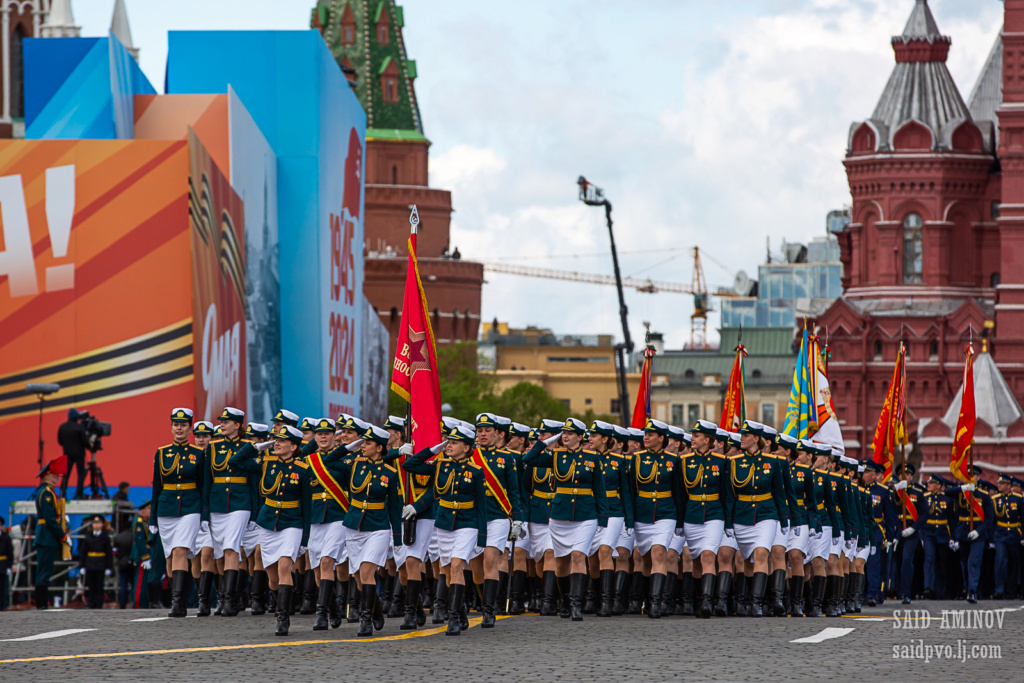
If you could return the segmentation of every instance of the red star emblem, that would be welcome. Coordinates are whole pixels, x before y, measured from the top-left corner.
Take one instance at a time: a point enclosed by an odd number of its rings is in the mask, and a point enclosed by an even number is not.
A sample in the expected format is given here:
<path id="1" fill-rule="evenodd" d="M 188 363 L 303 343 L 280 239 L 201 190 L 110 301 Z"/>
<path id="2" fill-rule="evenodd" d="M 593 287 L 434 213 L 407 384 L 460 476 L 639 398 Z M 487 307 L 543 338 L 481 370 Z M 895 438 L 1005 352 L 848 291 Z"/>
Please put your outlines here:
<path id="1" fill-rule="evenodd" d="M 424 370 L 429 371 L 431 367 L 427 350 L 427 341 L 425 332 L 414 332 L 410 326 L 408 334 L 410 351 L 409 359 L 410 381 L 417 371 Z"/>

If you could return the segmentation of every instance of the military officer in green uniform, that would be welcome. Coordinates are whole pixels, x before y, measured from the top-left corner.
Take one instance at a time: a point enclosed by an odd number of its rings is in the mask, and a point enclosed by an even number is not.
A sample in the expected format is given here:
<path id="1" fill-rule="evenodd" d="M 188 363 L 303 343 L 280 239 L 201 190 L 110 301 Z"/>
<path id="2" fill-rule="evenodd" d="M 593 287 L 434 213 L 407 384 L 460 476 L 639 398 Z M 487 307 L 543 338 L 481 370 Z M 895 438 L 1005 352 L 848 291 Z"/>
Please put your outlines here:
<path id="1" fill-rule="evenodd" d="M 321 482 L 314 468 L 310 484 L 312 496 L 310 538 L 308 546 L 309 561 L 319 582 L 319 589 L 316 610 L 317 615 L 313 630 L 326 630 L 328 626 L 338 629 L 343 618 L 342 610 L 348 589 L 348 581 L 340 585 L 337 595 L 341 597 L 340 601 L 335 598 L 335 565 L 345 557 L 346 530 L 343 523 L 348 507 L 348 499 L 344 495 L 345 488 L 342 483 L 328 480 L 328 484 L 336 487 L 342 494 L 340 500 Z M 320 458 L 328 458 L 335 447 L 335 421 L 329 418 L 320 418 L 314 426 L 313 431 L 317 447 L 316 455 Z"/>
<path id="2" fill-rule="evenodd" d="M 790 521 L 781 460 L 762 454 L 757 440 L 764 435 L 763 425 L 747 419 L 737 432 L 741 435 L 741 453 L 730 457 L 729 474 L 733 505 L 731 519 L 738 549 L 745 561 L 745 571 L 750 573 L 749 591 L 745 597 L 747 616 L 763 617 L 762 602 L 767 581 L 769 550 L 776 536 L 777 527 L 781 526 L 782 533 L 788 537 Z"/>
<path id="3" fill-rule="evenodd" d="M 131 562 L 137 567 L 137 574 L 135 584 L 134 609 L 141 609 L 149 607 L 149 595 L 150 577 L 152 566 L 149 525 L 151 501 L 146 501 L 138 506 L 138 513 L 133 521 L 132 528 L 133 543 L 130 558 Z"/>
<path id="4" fill-rule="evenodd" d="M 33 547 L 36 552 L 37 565 L 36 569 L 34 598 L 37 610 L 47 609 L 49 602 L 49 587 L 55 561 L 60 553 L 63 559 L 70 558 L 70 548 L 64 512 L 64 502 L 57 491 L 56 487 L 67 468 L 67 456 L 61 456 L 52 460 L 43 467 L 36 477 L 42 480 L 34 495 L 37 523 Z"/>
<path id="5" fill-rule="evenodd" d="M 253 506 L 252 491 L 244 472 L 234 470 L 230 464 L 230 459 L 245 443 L 242 438 L 242 428 L 245 423 L 243 410 L 232 407 L 225 407 L 220 416 L 221 438 L 210 443 L 206 450 L 206 460 L 207 470 L 204 475 L 203 500 L 209 519 L 203 522 L 203 529 L 210 532 L 213 543 L 214 555 L 223 576 L 222 587 L 218 595 L 217 615 L 232 617 L 237 615 L 236 589 L 239 575 L 239 561 L 243 537 L 247 528 Z M 201 584 L 200 595 L 205 594 Z"/>
<path id="6" fill-rule="evenodd" d="M 260 528 L 260 552 L 256 568 L 267 572 L 270 589 L 277 590 L 276 609 L 277 621 L 275 635 L 287 636 L 290 626 L 290 610 L 293 587 L 292 567 L 303 545 L 308 542 L 310 523 L 311 491 L 309 466 L 301 457 L 302 432 L 287 424 L 274 433 L 274 441 L 255 445 L 246 443 L 231 456 L 228 465 L 234 471 L 249 477 L 256 477 L 263 502 L 255 521 Z M 273 454 L 258 458 L 258 453 L 273 445 Z"/>
<path id="7" fill-rule="evenodd" d="M 613 556 L 620 537 L 626 528 L 632 530 L 634 525 L 632 502 L 629 485 L 628 461 L 613 450 L 618 438 L 615 426 L 597 419 L 590 427 L 590 447 L 595 452 L 600 469 L 604 477 L 604 486 L 608 519 L 608 525 L 599 528 L 592 545 L 590 558 L 592 578 L 598 570 L 600 603 L 595 614 L 600 617 L 611 617 L 614 594 L 615 561 Z"/>
<path id="8" fill-rule="evenodd" d="M 203 506 L 201 494 L 206 470 L 205 453 L 188 442 L 188 435 L 192 425 L 192 410 L 178 407 L 171 412 L 172 443 L 157 449 L 154 459 L 151 517 L 155 516 L 165 556 L 167 556 L 171 581 L 172 604 L 169 617 L 185 617 L 187 612 L 184 601 L 186 582 L 189 577 L 188 564 L 202 520 L 208 521 L 208 515 Z"/>
<path id="9" fill-rule="evenodd" d="M 346 484 L 350 508 L 344 517 L 350 564 L 358 569 L 361 589 L 359 637 L 367 637 L 384 627 L 384 615 L 381 602 L 376 589 L 375 574 L 386 562 L 390 541 L 397 547 L 402 544 L 402 530 L 400 480 L 397 469 L 384 461 L 389 437 L 388 431 L 371 424 L 362 436 L 360 456 L 353 459 L 345 457 L 350 449 L 346 446 L 337 448 L 323 463 L 336 481 Z"/>
<path id="10" fill-rule="evenodd" d="M 468 625 L 468 615 L 465 605 L 465 569 L 475 547 L 483 547 L 487 541 L 487 525 L 485 483 L 482 467 L 472 462 L 470 455 L 477 439 L 473 425 L 452 425 L 444 431 L 447 440 L 433 447 L 419 451 L 405 461 L 402 468 L 415 475 L 427 475 L 431 477 L 427 492 L 412 505 L 406 505 L 401 512 L 404 518 L 426 514 L 431 508 L 437 537 L 442 577 L 447 583 L 447 635 L 459 635 Z"/>

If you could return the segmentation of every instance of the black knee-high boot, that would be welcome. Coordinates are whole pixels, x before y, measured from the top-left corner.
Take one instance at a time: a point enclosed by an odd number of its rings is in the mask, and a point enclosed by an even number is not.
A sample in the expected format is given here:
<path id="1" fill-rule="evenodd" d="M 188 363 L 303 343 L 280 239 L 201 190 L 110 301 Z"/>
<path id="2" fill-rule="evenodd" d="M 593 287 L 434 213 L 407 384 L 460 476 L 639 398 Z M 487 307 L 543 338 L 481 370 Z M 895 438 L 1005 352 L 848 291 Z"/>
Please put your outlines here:
<path id="1" fill-rule="evenodd" d="M 509 604 L 508 613 L 512 615 L 519 615 L 525 613 L 525 603 L 524 594 L 527 576 L 525 571 L 519 570 L 514 570 L 510 579 L 511 598 Z"/>
<path id="2" fill-rule="evenodd" d="M 458 636 L 461 632 L 461 613 L 464 602 L 464 594 L 465 586 L 462 584 L 452 584 L 446 591 L 448 595 L 447 606 L 447 618 L 448 622 L 446 635 L 453 636 Z"/>
<path id="3" fill-rule="evenodd" d="M 186 580 L 189 576 L 188 572 L 181 570 L 176 570 L 172 572 L 171 585 L 172 600 L 171 609 L 168 616 L 173 617 L 183 617 L 187 616 L 187 611 L 184 600 L 184 593 L 186 584 Z"/>
<path id="4" fill-rule="evenodd" d="M 790 616 L 795 617 L 804 617 L 804 593 L 803 589 L 804 583 L 804 576 L 793 576 L 790 580 L 790 599 L 791 603 Z"/>
<path id="5" fill-rule="evenodd" d="M 277 592 L 276 627 L 275 636 L 287 636 L 290 628 L 290 616 L 293 591 L 293 586 L 280 584 Z"/>
<path id="6" fill-rule="evenodd" d="M 492 579 L 485 579 L 482 589 L 482 601 L 481 613 L 482 615 L 481 628 L 493 628 L 495 624 L 495 603 L 497 596 L 499 581 Z"/>
<path id="7" fill-rule="evenodd" d="M 747 601 L 748 603 L 748 616 L 757 617 L 763 616 L 763 612 L 762 603 L 767 582 L 768 576 L 765 572 L 755 572 L 752 577 L 750 590 Z"/>
<path id="8" fill-rule="evenodd" d="M 329 608 L 329 623 L 332 628 L 339 628 L 344 618 L 348 589 L 348 581 L 344 582 L 333 580 L 334 586 L 332 598 Z"/>
<path id="9" fill-rule="evenodd" d="M 732 585 L 733 575 L 731 571 L 723 571 L 718 573 L 717 579 L 716 594 L 714 609 L 714 615 L 718 617 L 723 617 L 728 616 L 728 603 Z"/>
<path id="10" fill-rule="evenodd" d="M 643 611 L 643 604 L 647 594 L 646 585 L 647 581 L 642 572 L 633 571 L 630 592 L 630 600 L 628 614 L 641 614 Z"/>
<path id="11" fill-rule="evenodd" d="M 441 575 L 437 580 L 431 620 L 433 624 L 442 624 L 445 620 L 447 607 L 449 596 L 449 587 L 445 576 Z"/>
<path id="12" fill-rule="evenodd" d="M 268 576 L 266 571 L 260 570 L 256 570 L 253 575 L 251 589 L 251 616 L 258 616 L 266 613 L 266 592 L 268 584 Z"/>
<path id="13" fill-rule="evenodd" d="M 681 588 L 682 614 L 688 616 L 694 614 L 694 602 L 693 598 L 694 588 L 694 581 L 692 572 L 684 572 L 680 578 Z"/>
<path id="14" fill-rule="evenodd" d="M 367 637 L 372 636 L 374 628 L 372 614 L 377 597 L 375 585 L 370 584 L 361 586 L 360 595 L 360 606 L 359 610 L 360 626 L 357 632 L 357 637 Z"/>
<path id="15" fill-rule="evenodd" d="M 559 616 L 564 619 L 570 618 L 571 615 L 569 605 L 569 596 L 570 580 L 568 575 L 563 577 L 558 577 L 557 581 L 560 598 Z"/>
<path id="16" fill-rule="evenodd" d="M 201 572 L 198 584 L 198 604 L 197 617 L 205 617 L 210 615 L 210 592 L 212 585 L 214 576 L 213 572 L 206 571 Z"/>
<path id="17" fill-rule="evenodd" d="M 556 576 L 554 571 L 543 571 L 542 604 L 540 612 L 540 616 L 555 616 L 557 613 L 557 604 L 556 597 L 557 583 Z"/>
<path id="18" fill-rule="evenodd" d="M 827 577 L 823 576 L 813 576 L 811 583 L 811 589 L 810 608 L 806 616 L 811 617 L 821 617 L 823 613 L 822 607 L 827 583 Z"/>
<path id="19" fill-rule="evenodd" d="M 400 627 L 401 630 L 411 630 L 416 628 L 418 624 L 418 612 L 420 601 L 420 595 L 421 581 L 409 579 L 407 583 L 405 591 L 404 610 L 404 620 Z"/>
<path id="20" fill-rule="evenodd" d="M 778 569 L 771 573 L 772 595 L 771 616 L 778 617 L 786 617 L 786 611 L 783 598 L 785 589 L 786 579 L 786 569 Z"/>
<path id="21" fill-rule="evenodd" d="M 349 607 L 347 619 L 347 623 L 356 623 L 360 622 L 359 612 L 361 604 L 361 591 L 354 577 L 349 579 L 348 604 Z"/>
<path id="22" fill-rule="evenodd" d="M 321 579 L 316 606 L 316 617 L 313 630 L 317 631 L 322 630 L 327 630 L 329 626 L 329 618 L 334 602 L 333 597 L 334 581 L 329 579 Z"/>
<path id="23" fill-rule="evenodd" d="M 677 586 L 681 583 L 677 574 L 669 572 L 666 576 L 662 593 L 661 606 L 661 613 L 664 618 L 673 615 L 675 611 Z"/>
<path id="24" fill-rule="evenodd" d="M 581 573 L 572 573 L 569 577 L 569 592 L 568 601 L 570 616 L 573 621 L 583 621 L 582 604 L 584 597 L 585 586 L 588 575 Z"/>
<path id="25" fill-rule="evenodd" d="M 597 617 L 610 617 L 612 614 L 612 607 L 614 596 L 614 582 L 615 574 L 613 570 L 609 569 L 600 571 L 600 605 L 596 612 Z"/>
<path id="26" fill-rule="evenodd" d="M 499 571 L 499 575 L 495 599 L 495 614 L 499 615 L 503 615 L 507 614 L 507 602 L 509 585 L 509 572 Z"/>
<path id="27" fill-rule="evenodd" d="M 649 605 L 648 617 L 654 619 L 659 619 L 661 616 L 661 607 L 662 595 L 666 578 L 665 574 L 657 573 L 650 574 L 650 585 L 648 598 L 650 607 Z"/>
<path id="28" fill-rule="evenodd" d="M 714 591 L 716 578 L 714 573 L 708 572 L 702 574 L 699 586 L 699 591 L 697 605 L 695 609 L 695 617 L 706 619 L 710 619 L 712 612 L 712 595 Z"/>
<path id="29" fill-rule="evenodd" d="M 614 599 L 612 604 L 611 613 L 616 616 L 624 614 L 627 608 L 628 595 L 627 590 L 630 574 L 625 571 L 616 571 L 614 574 Z"/>

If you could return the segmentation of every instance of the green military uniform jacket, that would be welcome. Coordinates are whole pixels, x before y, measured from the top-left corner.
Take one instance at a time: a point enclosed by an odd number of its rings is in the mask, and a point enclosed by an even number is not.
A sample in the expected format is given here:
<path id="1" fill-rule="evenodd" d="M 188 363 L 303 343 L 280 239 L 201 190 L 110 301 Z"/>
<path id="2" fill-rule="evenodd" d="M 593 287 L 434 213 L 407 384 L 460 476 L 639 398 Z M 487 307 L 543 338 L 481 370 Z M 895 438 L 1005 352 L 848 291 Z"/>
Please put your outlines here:
<path id="1" fill-rule="evenodd" d="M 783 486 L 785 493 L 785 502 L 787 509 L 787 515 L 792 520 L 792 515 L 788 509 L 797 505 L 797 497 L 792 478 L 792 474 L 789 461 L 786 457 L 779 455 L 761 453 L 765 456 L 775 459 L 782 474 Z"/>
<path id="2" fill-rule="evenodd" d="M 634 528 L 633 500 L 630 493 L 629 482 L 630 472 L 629 468 L 630 458 L 609 451 L 597 454 L 598 461 L 604 480 L 606 507 L 609 518 L 620 517 L 624 519 L 626 528 Z"/>
<path id="3" fill-rule="evenodd" d="M 860 523 L 858 538 L 858 547 L 864 547 L 870 545 L 870 537 L 869 539 L 871 521 L 873 517 L 871 497 L 870 493 L 867 488 L 862 485 L 855 486 L 855 492 L 858 502 L 858 515 Z"/>
<path id="4" fill-rule="evenodd" d="M 731 517 L 733 505 L 728 476 L 728 459 L 723 455 L 710 452 L 702 454 L 695 451 L 682 457 L 682 465 L 684 488 L 685 511 L 683 522 L 691 524 L 703 524 L 710 520 L 722 520 L 727 528 L 732 528 L 733 524 Z"/>
<path id="5" fill-rule="evenodd" d="M 678 455 L 663 450 L 657 451 L 643 449 L 638 451 L 633 455 L 631 468 L 630 487 L 633 500 L 635 522 L 651 524 L 663 519 L 672 519 L 677 521 L 677 528 L 681 526 L 680 517 L 684 514 L 686 501 L 684 494 L 683 467 L 682 462 Z"/>
<path id="6" fill-rule="evenodd" d="M 487 464 L 504 490 L 511 507 L 510 513 L 506 514 L 488 487 L 485 492 L 486 502 L 486 513 L 488 521 L 502 519 L 523 520 L 523 508 L 521 500 L 516 458 L 515 454 L 505 449 L 490 449 L 477 447 L 478 452 L 486 459 Z"/>
<path id="7" fill-rule="evenodd" d="M 35 502 L 37 519 L 36 534 L 33 543 L 33 547 L 47 547 L 58 548 L 62 546 L 67 538 L 65 526 L 64 501 L 53 487 L 48 484 L 42 484 L 35 492 Z"/>
<path id="8" fill-rule="evenodd" d="M 240 511 L 254 511 L 253 491 L 244 468 L 236 468 L 231 465 L 231 457 L 247 443 L 239 438 L 212 440 L 206 450 L 206 463 L 207 467 L 204 478 L 203 496 L 204 506 L 209 513 L 226 513 Z"/>
<path id="9" fill-rule="evenodd" d="M 564 521 L 582 521 L 597 520 L 599 526 L 607 526 L 608 515 L 604 476 L 599 465 L 600 455 L 594 451 L 579 449 L 560 449 L 553 451 L 547 450 L 544 443 L 538 440 L 524 456 L 522 461 L 528 466 L 551 467 L 554 481 L 554 496 L 551 503 L 549 519 Z"/>
<path id="10" fill-rule="evenodd" d="M 348 509 L 343 508 L 326 489 L 311 469 L 310 474 L 311 505 L 310 516 L 310 524 L 326 524 L 344 521 Z M 332 456 L 335 452 L 320 451 L 321 461 L 325 463 L 332 462 Z M 338 481 L 341 488 L 346 491 L 345 483 Z"/>
<path id="11" fill-rule="evenodd" d="M 821 516 L 818 511 L 823 512 L 821 502 L 817 497 L 817 490 L 814 479 L 814 471 L 811 466 L 794 463 L 789 466 L 796 496 L 794 503 L 789 509 L 792 525 L 797 526 L 806 524 L 812 530 L 816 532 L 821 531 Z"/>
<path id="12" fill-rule="evenodd" d="M 130 557 L 130 561 L 138 565 L 147 560 L 151 559 L 149 544 L 150 538 L 150 533 L 148 527 L 148 522 L 140 516 L 136 516 L 132 526 L 133 542 Z"/>
<path id="13" fill-rule="evenodd" d="M 782 467 L 783 463 L 774 457 L 766 456 L 758 450 L 754 455 L 745 452 L 729 457 L 729 483 L 732 489 L 733 507 L 731 518 L 734 525 L 752 526 L 761 521 L 768 520 L 777 520 L 784 527 L 788 527 L 790 523 Z"/>
<path id="14" fill-rule="evenodd" d="M 400 491 L 400 475 L 395 467 L 383 461 L 372 461 L 362 456 L 352 458 L 343 458 L 324 465 L 348 493 L 350 505 L 344 519 L 344 527 L 359 531 L 372 531 L 391 530 L 396 548 L 402 544 L 402 503 Z"/>
<path id="15" fill-rule="evenodd" d="M 460 461 L 453 460 L 442 454 L 429 461 L 432 455 L 429 449 L 423 449 L 406 460 L 402 467 L 416 476 L 423 476 L 418 473 L 429 472 L 429 486 L 424 494 L 413 504 L 418 516 L 431 516 L 435 521 L 435 528 L 447 531 L 472 528 L 477 530 L 477 547 L 487 546 L 487 523 L 485 505 L 481 502 L 486 500 L 483 469 L 472 462 L 468 456 Z"/>
<path id="16" fill-rule="evenodd" d="M 522 468 L 520 475 L 525 520 L 534 524 L 549 524 L 551 502 L 554 497 L 554 482 L 550 468 L 538 467 L 532 468 L 523 462 L 524 453 L 518 458 Z"/>
<path id="17" fill-rule="evenodd" d="M 843 508 L 845 515 L 846 541 L 858 536 L 861 528 L 860 515 L 860 505 L 857 499 L 856 488 L 853 484 L 848 473 L 843 473 L 841 476 L 844 483 L 845 493 Z"/>
<path id="18" fill-rule="evenodd" d="M 311 498 L 310 480 L 313 476 L 307 463 L 299 457 L 293 457 L 286 461 L 275 455 L 265 455 L 258 459 L 258 452 L 252 444 L 246 443 L 231 456 L 230 465 L 233 470 L 243 472 L 249 477 L 255 477 L 263 502 L 255 521 L 260 527 L 272 531 L 294 528 L 302 529 L 302 546 L 307 544 L 309 535 Z"/>
<path id="19" fill-rule="evenodd" d="M 184 441 L 182 444 L 174 443 L 157 449 L 154 459 L 154 469 L 152 495 L 151 519 L 162 517 L 181 517 L 191 514 L 201 514 L 201 519 L 209 520 L 209 510 L 204 508 L 202 497 L 206 469 L 205 454 L 202 450 Z"/>
<path id="20" fill-rule="evenodd" d="M 815 496 L 818 501 L 818 508 L 821 526 L 830 526 L 832 538 L 840 538 L 842 519 L 838 507 L 832 473 L 825 469 L 814 468 L 813 473 L 813 478 L 815 490 Z"/>

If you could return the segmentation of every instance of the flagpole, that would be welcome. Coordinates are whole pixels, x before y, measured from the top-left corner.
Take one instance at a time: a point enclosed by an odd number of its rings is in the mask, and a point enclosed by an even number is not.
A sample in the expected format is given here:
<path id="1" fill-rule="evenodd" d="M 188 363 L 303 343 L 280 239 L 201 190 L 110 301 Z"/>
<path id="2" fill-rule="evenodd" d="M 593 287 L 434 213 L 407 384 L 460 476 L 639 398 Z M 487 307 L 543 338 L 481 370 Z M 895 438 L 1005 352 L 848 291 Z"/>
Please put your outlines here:
<path id="1" fill-rule="evenodd" d="M 966 497 L 968 505 L 969 531 L 974 531 L 974 514 L 973 493 L 969 493 Z M 968 466 L 969 478 L 973 484 L 974 477 L 974 469 L 973 456 L 974 440 L 972 436 L 970 447 L 968 450 Z M 969 321 L 969 349 L 972 354 L 973 351 L 973 324 Z M 973 373 L 973 364 L 970 371 Z M 973 381 L 972 383 L 972 391 L 973 389 Z"/>
<path id="2" fill-rule="evenodd" d="M 416 534 L 417 520 L 415 516 L 403 521 L 403 545 L 410 546 L 416 544 Z M 417 206 L 413 204 L 409 218 L 410 226 L 410 245 L 415 250 L 419 221 Z M 413 479 L 415 475 L 405 472 L 403 467 L 403 474 L 406 478 L 406 504 L 413 504 Z M 406 430 L 410 445 L 412 441 L 412 392 L 410 392 L 410 400 L 407 405 Z"/>
<path id="3" fill-rule="evenodd" d="M 901 511 L 902 525 L 904 530 L 906 529 L 907 521 L 907 508 L 906 503 L 907 497 L 905 495 L 900 496 L 902 512 Z M 900 445 L 901 455 L 901 466 L 900 470 L 901 478 L 905 471 L 906 463 L 905 448 L 905 444 L 901 443 Z"/>

